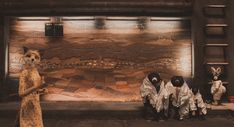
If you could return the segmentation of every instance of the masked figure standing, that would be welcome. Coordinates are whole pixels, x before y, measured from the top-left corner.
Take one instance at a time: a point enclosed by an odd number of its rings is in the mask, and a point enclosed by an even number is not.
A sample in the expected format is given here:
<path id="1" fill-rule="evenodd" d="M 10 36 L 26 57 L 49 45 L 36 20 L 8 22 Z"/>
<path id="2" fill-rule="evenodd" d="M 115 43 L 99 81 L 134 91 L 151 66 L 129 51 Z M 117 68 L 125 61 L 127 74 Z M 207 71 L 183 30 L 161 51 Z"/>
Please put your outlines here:
<path id="1" fill-rule="evenodd" d="M 39 93 L 40 89 L 46 86 L 44 82 L 44 78 L 40 76 L 37 69 L 37 65 L 39 64 L 40 60 L 40 55 L 38 51 L 34 50 L 30 50 L 26 48 L 23 49 L 25 53 L 23 57 L 25 64 L 24 63 L 24 68 L 20 75 L 19 82 L 19 88 L 18 92 L 20 97 L 21 97 L 20 109 L 19 118 L 19 123 L 20 127 L 43 127 L 42 111 L 41 110 Z"/>

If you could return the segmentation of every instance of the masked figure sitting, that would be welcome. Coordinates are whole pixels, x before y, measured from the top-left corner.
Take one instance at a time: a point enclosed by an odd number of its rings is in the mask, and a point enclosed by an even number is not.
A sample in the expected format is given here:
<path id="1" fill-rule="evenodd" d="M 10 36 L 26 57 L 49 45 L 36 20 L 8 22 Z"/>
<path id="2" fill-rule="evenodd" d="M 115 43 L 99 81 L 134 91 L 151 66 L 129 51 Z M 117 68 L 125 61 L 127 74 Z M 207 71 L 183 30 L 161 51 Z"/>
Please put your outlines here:
<path id="1" fill-rule="evenodd" d="M 191 92 L 190 105 L 190 109 L 192 113 L 192 116 L 195 117 L 195 116 L 202 120 L 205 119 L 205 116 L 207 113 L 206 105 L 203 100 L 198 88 L 196 87 L 192 87 Z"/>
<path id="2" fill-rule="evenodd" d="M 167 83 L 166 87 L 169 92 L 170 95 L 171 93 L 171 97 L 170 99 L 175 113 L 174 114 L 174 115 L 177 119 L 182 120 L 184 119 L 184 117 L 189 115 L 189 101 L 191 97 L 190 90 L 187 84 L 184 80 L 182 76 L 173 76 L 171 79 L 171 81 Z"/>
<path id="3" fill-rule="evenodd" d="M 140 92 L 144 105 L 144 115 L 148 120 L 149 113 L 150 111 L 152 115 L 153 113 L 153 118 L 157 120 L 161 120 L 167 117 L 167 112 L 169 103 L 169 99 L 167 90 L 165 89 L 165 85 L 159 74 L 160 73 L 154 72 L 146 76 L 140 88 Z"/>

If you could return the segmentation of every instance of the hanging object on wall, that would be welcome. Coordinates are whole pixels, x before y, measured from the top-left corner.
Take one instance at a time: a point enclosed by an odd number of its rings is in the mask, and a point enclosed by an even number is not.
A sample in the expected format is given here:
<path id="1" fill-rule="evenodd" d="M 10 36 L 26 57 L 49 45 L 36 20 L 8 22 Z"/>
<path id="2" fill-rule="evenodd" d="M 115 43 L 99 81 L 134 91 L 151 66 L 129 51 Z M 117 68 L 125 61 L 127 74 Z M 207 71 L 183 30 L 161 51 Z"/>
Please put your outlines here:
<path id="1" fill-rule="evenodd" d="M 45 23 L 45 36 L 49 36 L 54 37 L 63 36 L 63 24 L 60 17 L 51 17 L 51 21 L 49 23 Z"/>
<path id="2" fill-rule="evenodd" d="M 148 23 L 150 20 L 150 18 L 146 17 L 139 17 L 137 23 L 138 30 L 139 28 L 141 31 L 146 29 L 148 27 Z"/>
<path id="3" fill-rule="evenodd" d="M 104 16 L 96 16 L 95 19 L 95 28 L 98 29 L 105 29 L 105 25 L 106 17 Z"/>

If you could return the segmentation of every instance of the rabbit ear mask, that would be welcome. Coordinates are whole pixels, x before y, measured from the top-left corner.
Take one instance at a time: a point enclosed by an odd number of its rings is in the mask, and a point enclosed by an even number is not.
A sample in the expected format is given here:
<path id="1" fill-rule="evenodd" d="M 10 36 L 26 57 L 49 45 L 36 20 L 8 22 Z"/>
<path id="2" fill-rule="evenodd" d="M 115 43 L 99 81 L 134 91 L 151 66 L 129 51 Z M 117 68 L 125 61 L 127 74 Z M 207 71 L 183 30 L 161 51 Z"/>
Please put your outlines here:
<path id="1" fill-rule="evenodd" d="M 213 67 L 211 67 L 211 71 L 214 76 L 216 73 L 216 69 Z"/>
<path id="2" fill-rule="evenodd" d="M 211 69 L 212 73 L 216 71 L 217 70 L 213 67 L 211 67 Z"/>
<path id="3" fill-rule="evenodd" d="M 221 68 L 219 66 L 217 69 L 217 73 L 220 74 L 221 72 Z"/>

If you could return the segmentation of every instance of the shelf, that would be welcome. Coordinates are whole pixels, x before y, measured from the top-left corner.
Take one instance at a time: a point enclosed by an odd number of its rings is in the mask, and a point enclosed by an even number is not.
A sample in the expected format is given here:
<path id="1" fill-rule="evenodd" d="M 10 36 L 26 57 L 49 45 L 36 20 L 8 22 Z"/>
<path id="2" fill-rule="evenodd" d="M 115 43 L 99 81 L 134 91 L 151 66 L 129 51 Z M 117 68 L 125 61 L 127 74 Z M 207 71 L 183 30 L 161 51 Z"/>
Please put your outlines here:
<path id="1" fill-rule="evenodd" d="M 212 5 L 207 5 L 206 8 L 226 8 L 228 6 L 220 4 L 215 5 L 216 4 Z"/>
<path id="2" fill-rule="evenodd" d="M 229 25 L 225 24 L 206 24 L 206 27 L 227 27 Z"/>
<path id="3" fill-rule="evenodd" d="M 206 62 L 207 65 L 228 65 L 230 63 L 226 62 Z"/>
<path id="4" fill-rule="evenodd" d="M 228 82 L 223 82 L 222 81 L 223 85 L 228 85 L 230 83 Z M 213 84 L 211 83 L 213 82 L 208 82 L 209 85 Z"/>
<path id="5" fill-rule="evenodd" d="M 204 46 L 211 47 L 228 47 L 228 44 L 207 44 Z"/>

